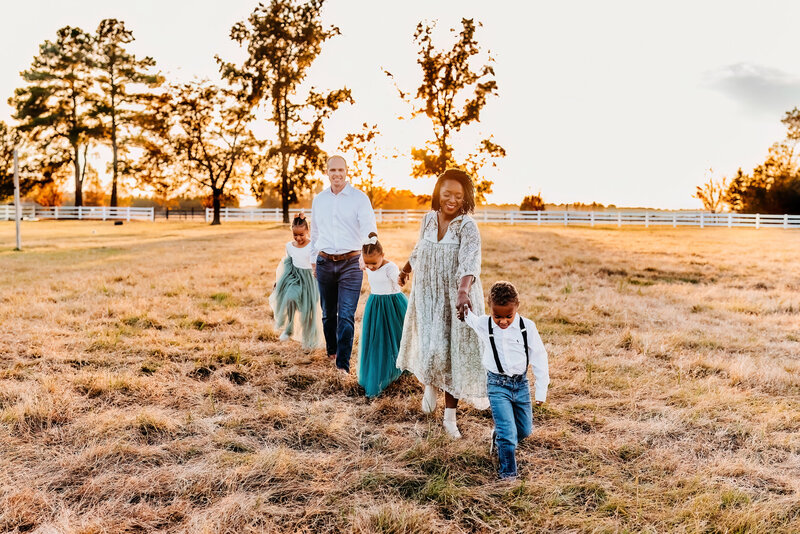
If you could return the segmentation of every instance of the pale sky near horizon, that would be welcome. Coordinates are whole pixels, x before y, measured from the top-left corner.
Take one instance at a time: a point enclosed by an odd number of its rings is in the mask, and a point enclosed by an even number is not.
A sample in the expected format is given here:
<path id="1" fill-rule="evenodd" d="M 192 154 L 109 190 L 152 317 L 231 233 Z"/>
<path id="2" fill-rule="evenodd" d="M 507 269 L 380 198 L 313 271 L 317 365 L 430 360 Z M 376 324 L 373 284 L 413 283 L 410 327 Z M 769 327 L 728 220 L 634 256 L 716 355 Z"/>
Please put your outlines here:
<path id="1" fill-rule="evenodd" d="M 800 19 L 800 2 L 680 1 L 658 3 L 638 1 L 496 2 L 411 0 L 391 3 L 361 0 L 327 0 L 323 20 L 340 28 L 342 35 L 329 41 L 312 69 L 309 82 L 321 89 L 351 88 L 357 104 L 340 109 L 329 123 L 324 148 L 333 154 L 341 138 L 364 122 L 378 123 L 388 153 L 406 153 L 430 132 L 425 120 L 398 121 L 409 112 L 380 68 L 392 71 L 403 89 L 415 89 L 420 78 L 411 36 L 419 20 L 437 20 L 441 28 L 455 27 L 463 16 L 483 22 L 477 39 L 495 58 L 499 95 L 486 106 L 479 124 L 468 127 L 456 140 L 456 148 L 468 149 L 490 133 L 509 153 L 490 177 L 495 181 L 491 202 L 518 202 L 524 194 L 540 192 L 547 203 L 582 202 L 675 209 L 701 207 L 691 196 L 712 167 L 716 176 L 733 174 L 739 166 L 747 171 L 764 159 L 770 145 L 785 135 L 781 119 L 786 111 L 800 104 L 800 63 L 796 58 L 796 21 Z M 188 80 L 196 76 L 218 80 L 215 53 L 227 59 L 242 57 L 239 48 L 227 38 L 230 27 L 253 11 L 256 0 L 136 0 L 31 0 L 24 2 L 1 1 L 6 25 L 0 37 L 0 120 L 9 120 L 12 111 L 5 101 L 21 83 L 18 73 L 28 67 L 42 41 L 55 38 L 56 29 L 69 24 L 93 32 L 101 18 L 122 18 L 135 36 L 134 52 L 153 56 L 169 80 Z M 409 162 L 402 158 L 381 163 L 379 173 L 388 185 L 423 191 L 430 185 L 408 178 Z M 441 45 L 450 43 L 443 31 Z"/>

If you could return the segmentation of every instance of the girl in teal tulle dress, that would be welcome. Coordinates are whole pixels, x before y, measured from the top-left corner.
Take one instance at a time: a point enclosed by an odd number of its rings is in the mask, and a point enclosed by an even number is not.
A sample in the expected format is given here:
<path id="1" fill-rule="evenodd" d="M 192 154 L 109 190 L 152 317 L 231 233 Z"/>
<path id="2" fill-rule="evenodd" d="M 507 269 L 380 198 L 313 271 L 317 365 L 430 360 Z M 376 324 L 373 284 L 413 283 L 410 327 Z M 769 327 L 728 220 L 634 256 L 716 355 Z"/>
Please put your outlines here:
<path id="1" fill-rule="evenodd" d="M 370 237 L 362 248 L 362 256 L 370 288 L 370 295 L 367 301 L 362 320 L 362 332 L 360 340 L 360 361 L 358 371 L 359 384 L 365 389 L 367 397 L 376 397 L 403 372 L 395 366 L 408 302 L 398 283 L 399 269 L 397 265 L 385 259 L 382 247 L 374 233 Z"/>
<path id="2" fill-rule="evenodd" d="M 286 255 L 279 265 L 276 274 L 276 282 L 269 301 L 273 311 L 276 328 L 282 330 L 280 340 L 285 341 L 292 337 L 301 341 L 305 349 L 315 349 L 320 343 L 321 322 L 320 315 L 318 286 L 312 274 L 310 259 L 311 248 L 310 243 L 310 228 L 302 210 L 293 220 L 292 225 L 293 240 L 286 244 Z M 299 322 L 299 334 L 295 330 L 295 322 Z"/>

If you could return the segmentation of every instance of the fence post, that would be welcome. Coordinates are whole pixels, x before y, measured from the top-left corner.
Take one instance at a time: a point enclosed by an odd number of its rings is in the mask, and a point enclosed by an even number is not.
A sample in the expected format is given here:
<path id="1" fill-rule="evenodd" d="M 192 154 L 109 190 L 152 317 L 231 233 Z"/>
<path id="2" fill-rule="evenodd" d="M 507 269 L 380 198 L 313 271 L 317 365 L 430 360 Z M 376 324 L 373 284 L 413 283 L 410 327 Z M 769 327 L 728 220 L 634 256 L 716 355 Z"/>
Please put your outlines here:
<path id="1" fill-rule="evenodd" d="M 512 210 L 510 213 L 510 224 L 513 225 L 514 225 L 515 218 L 515 214 Z"/>
<path id="2" fill-rule="evenodd" d="M 784 229 L 788 229 L 788 214 L 784 214 L 783 223 L 783 227 Z"/>
<path id="3" fill-rule="evenodd" d="M 81 220 L 82 218 L 82 208 L 80 205 L 78 208 L 78 220 Z"/>
<path id="4" fill-rule="evenodd" d="M 700 227 L 701 229 L 704 228 L 704 215 L 701 211 L 700 216 Z"/>
<path id="5" fill-rule="evenodd" d="M 383 212 L 382 208 L 378 208 L 378 221 L 379 223 L 383 223 Z"/>
<path id="6" fill-rule="evenodd" d="M 648 228 L 649 228 L 649 212 L 645 212 L 645 227 Z"/>
<path id="7" fill-rule="evenodd" d="M 409 219 L 409 215 L 408 210 L 404 210 L 403 213 L 403 221 L 404 223 L 408 223 Z"/>
<path id="8" fill-rule="evenodd" d="M 154 209 L 154 207 L 151 207 L 150 210 L 150 220 L 153 221 L 155 220 Z"/>
<path id="9" fill-rule="evenodd" d="M 757 213 L 755 219 L 755 228 L 758 229 L 760 228 L 760 215 L 761 214 Z"/>
<path id="10" fill-rule="evenodd" d="M 732 226 L 732 214 L 728 212 L 727 223 L 728 228 L 731 228 Z"/>
<path id="11" fill-rule="evenodd" d="M 539 210 L 535 213 L 537 213 L 537 225 L 541 225 L 541 210 Z"/>
<path id="12" fill-rule="evenodd" d="M 126 218 L 127 222 L 130 222 L 131 218 L 131 207 L 129 206 L 127 207 L 126 208 Z"/>
<path id="13" fill-rule="evenodd" d="M 223 220 L 227 221 L 228 219 L 228 207 L 223 207 L 224 211 Z"/>
<path id="14" fill-rule="evenodd" d="M 593 210 L 591 213 L 590 211 L 590 226 L 593 227 L 595 226 L 595 218 Z"/>
<path id="15" fill-rule="evenodd" d="M 489 218 L 489 214 L 487 210 L 484 210 L 483 213 L 483 220 L 484 222 L 488 222 Z"/>
<path id="16" fill-rule="evenodd" d="M 618 212 L 617 215 L 617 226 L 621 228 L 622 222 L 621 212 Z"/>
<path id="17" fill-rule="evenodd" d="M 565 211 L 564 214 L 564 226 L 568 226 L 568 211 Z"/>

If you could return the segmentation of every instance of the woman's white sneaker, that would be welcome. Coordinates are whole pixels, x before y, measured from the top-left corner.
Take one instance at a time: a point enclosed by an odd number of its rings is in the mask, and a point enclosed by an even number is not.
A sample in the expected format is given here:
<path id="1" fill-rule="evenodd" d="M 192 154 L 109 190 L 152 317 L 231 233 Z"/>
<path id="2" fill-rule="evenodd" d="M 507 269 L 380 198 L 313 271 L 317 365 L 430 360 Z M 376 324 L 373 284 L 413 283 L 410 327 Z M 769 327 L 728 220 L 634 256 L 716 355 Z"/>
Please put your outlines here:
<path id="1" fill-rule="evenodd" d="M 437 393 L 435 388 L 430 385 L 426 385 L 422 400 L 422 409 L 423 413 L 431 413 L 435 410 L 437 401 Z"/>
<path id="2" fill-rule="evenodd" d="M 445 430 L 451 438 L 455 439 L 459 439 L 462 437 L 456 423 L 456 408 L 446 408 L 444 416 L 443 425 Z"/>

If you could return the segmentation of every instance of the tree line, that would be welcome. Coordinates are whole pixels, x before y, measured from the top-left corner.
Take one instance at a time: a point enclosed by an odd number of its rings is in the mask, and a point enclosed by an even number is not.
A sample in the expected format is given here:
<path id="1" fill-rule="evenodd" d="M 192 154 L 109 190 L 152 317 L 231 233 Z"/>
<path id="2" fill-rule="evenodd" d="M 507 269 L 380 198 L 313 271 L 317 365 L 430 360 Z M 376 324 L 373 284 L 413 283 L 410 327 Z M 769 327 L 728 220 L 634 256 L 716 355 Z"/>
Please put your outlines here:
<path id="1" fill-rule="evenodd" d="M 694 197 L 701 200 L 705 209 L 712 212 L 718 212 L 726 206 L 733 211 L 744 213 L 785 214 L 800 214 L 800 163 L 797 149 L 800 142 L 800 109 L 796 108 L 786 112 L 781 122 L 786 126 L 785 138 L 771 146 L 763 163 L 758 164 L 750 173 L 746 173 L 740 167 L 734 176 L 717 178 L 709 177 L 705 183 L 697 187 Z"/>
<path id="2" fill-rule="evenodd" d="M 289 206 L 315 186 L 317 172 L 323 170 L 328 156 L 323 149 L 326 123 L 339 108 L 356 102 L 352 91 L 346 87 L 323 90 L 302 85 L 326 42 L 340 35 L 339 28 L 324 24 L 321 15 L 324 0 L 276 0 L 259 4 L 247 18 L 231 27 L 228 37 L 247 52 L 241 64 L 216 56 L 219 80 L 198 79 L 182 83 L 165 80 L 152 57 L 137 57 L 129 48 L 135 36 L 122 20 L 104 19 L 92 33 L 70 25 L 58 30 L 54 39 L 42 43 L 29 68 L 21 73 L 23 83 L 9 100 L 16 124 L 0 123 L 0 201 L 12 194 L 13 149 L 18 149 L 22 168 L 21 193 L 56 200 L 58 187 L 70 173 L 75 183 L 74 205 L 84 205 L 84 185 L 98 172 L 89 162 L 92 148 L 106 145 L 111 151 L 110 206 L 118 205 L 121 182 L 165 197 L 193 191 L 210 197 L 214 212 L 214 224 L 218 224 L 222 200 L 250 190 L 258 200 L 278 193 L 285 222 L 289 221 Z M 413 35 L 423 81 L 413 91 L 401 89 L 391 73 L 399 97 L 409 105 L 411 116 L 425 116 L 431 124 L 431 137 L 410 150 L 414 177 L 436 176 L 450 166 L 462 167 L 476 177 L 506 152 L 491 136 L 458 157 L 451 135 L 479 121 L 487 100 L 499 93 L 491 55 L 484 54 L 475 34 L 481 23 L 462 18 L 459 29 L 451 29 L 452 46 L 437 49 L 432 38 L 436 22 L 419 22 Z M 365 123 L 342 140 L 339 149 L 350 154 L 355 182 L 378 206 L 388 193 L 373 167 L 381 154 L 379 125 Z M 272 136 L 258 139 L 253 128 L 259 116 L 268 122 Z M 477 186 L 479 201 L 491 192 L 492 181 L 479 178 Z"/>

